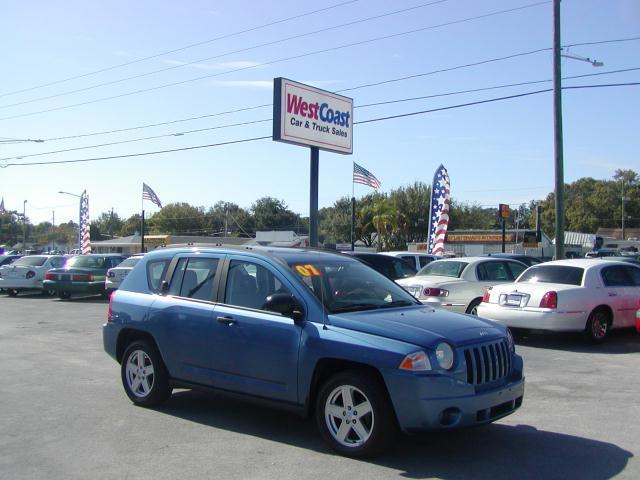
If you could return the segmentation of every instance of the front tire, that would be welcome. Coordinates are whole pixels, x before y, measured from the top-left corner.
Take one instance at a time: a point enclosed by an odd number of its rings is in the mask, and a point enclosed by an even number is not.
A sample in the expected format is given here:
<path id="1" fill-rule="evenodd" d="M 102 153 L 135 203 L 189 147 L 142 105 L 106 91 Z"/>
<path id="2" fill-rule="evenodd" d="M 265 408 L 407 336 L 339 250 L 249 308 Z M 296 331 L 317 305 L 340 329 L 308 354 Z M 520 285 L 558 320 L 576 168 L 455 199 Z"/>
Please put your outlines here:
<path id="1" fill-rule="evenodd" d="M 8 295 L 11 297 L 17 297 L 18 295 L 18 290 L 16 289 L 8 289 Z"/>
<path id="2" fill-rule="evenodd" d="M 67 291 L 60 291 L 59 293 L 58 291 L 58 296 L 61 300 L 70 299 L 71 297 L 71 292 Z"/>
<path id="3" fill-rule="evenodd" d="M 123 354 L 121 366 L 121 377 L 125 391 L 134 404 L 141 406 L 153 406 L 161 404 L 168 399 L 171 394 L 166 368 L 159 353 L 153 344 L 146 340 L 138 340 L 129 345 Z"/>
<path id="4" fill-rule="evenodd" d="M 380 380 L 367 372 L 357 371 L 345 371 L 332 376 L 322 387 L 316 400 L 316 421 L 322 437 L 332 449 L 343 455 L 351 457 L 364 457 L 376 455 L 388 448 L 397 433 L 397 425 L 392 406 L 385 388 Z"/>
<path id="5" fill-rule="evenodd" d="M 600 344 L 604 342 L 608 335 L 611 324 L 611 319 L 609 313 L 602 309 L 597 309 L 591 313 L 587 321 L 584 333 L 588 341 L 595 344 Z"/>

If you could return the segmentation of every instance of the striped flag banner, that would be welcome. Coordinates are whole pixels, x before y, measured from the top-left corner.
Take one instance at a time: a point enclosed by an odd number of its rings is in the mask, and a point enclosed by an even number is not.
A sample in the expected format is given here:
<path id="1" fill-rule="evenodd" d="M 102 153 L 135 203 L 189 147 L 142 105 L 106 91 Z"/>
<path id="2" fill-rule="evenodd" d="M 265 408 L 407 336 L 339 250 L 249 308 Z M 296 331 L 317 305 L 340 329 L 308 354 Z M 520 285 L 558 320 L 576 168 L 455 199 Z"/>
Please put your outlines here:
<path id="1" fill-rule="evenodd" d="M 357 183 L 369 186 L 377 190 L 381 187 L 381 182 L 370 172 L 364 168 L 354 162 L 353 165 L 353 183 Z"/>
<path id="2" fill-rule="evenodd" d="M 82 255 L 91 253 L 90 234 L 89 198 L 85 189 L 81 195 L 80 204 L 80 245 Z"/>
<path id="3" fill-rule="evenodd" d="M 143 183 L 142 198 L 144 200 L 148 200 L 155 204 L 159 207 L 162 208 L 162 206 L 161 202 L 159 198 L 153 190 L 145 183 Z"/>
<path id="4" fill-rule="evenodd" d="M 441 164 L 437 169 L 433 178 L 430 208 L 430 216 L 429 253 L 436 255 L 442 255 L 444 252 L 444 244 L 449 221 L 450 195 L 450 179 L 446 168 Z"/>

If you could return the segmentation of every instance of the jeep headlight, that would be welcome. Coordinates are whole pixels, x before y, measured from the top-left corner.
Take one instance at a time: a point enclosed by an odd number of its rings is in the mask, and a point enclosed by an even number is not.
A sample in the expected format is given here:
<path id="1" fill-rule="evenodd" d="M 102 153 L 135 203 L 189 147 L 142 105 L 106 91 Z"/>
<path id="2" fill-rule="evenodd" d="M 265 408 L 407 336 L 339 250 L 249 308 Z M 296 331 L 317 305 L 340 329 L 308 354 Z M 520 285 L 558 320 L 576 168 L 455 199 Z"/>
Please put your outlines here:
<path id="1" fill-rule="evenodd" d="M 449 370 L 453 367 L 454 362 L 455 358 L 453 349 L 448 343 L 442 342 L 437 345 L 435 352 L 437 361 L 439 365 L 442 369 Z"/>
<path id="2" fill-rule="evenodd" d="M 515 344 L 514 339 L 512 333 L 508 327 L 506 330 L 506 339 L 509 350 L 512 354 L 515 353 Z"/>

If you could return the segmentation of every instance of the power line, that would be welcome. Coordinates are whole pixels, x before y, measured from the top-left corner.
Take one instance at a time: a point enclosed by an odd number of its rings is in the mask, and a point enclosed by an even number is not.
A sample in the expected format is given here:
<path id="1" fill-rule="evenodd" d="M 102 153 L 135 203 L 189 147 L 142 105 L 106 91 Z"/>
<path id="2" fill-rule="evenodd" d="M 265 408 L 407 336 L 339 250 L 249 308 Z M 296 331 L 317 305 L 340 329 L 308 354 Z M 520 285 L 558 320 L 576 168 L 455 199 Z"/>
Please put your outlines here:
<path id="1" fill-rule="evenodd" d="M 10 104 L 0 105 L 0 109 L 23 105 L 86 91 L 152 75 L 177 69 L 234 54 L 246 52 L 262 47 L 274 45 L 309 36 L 349 26 L 395 15 L 449 1 L 450 0 L 437 0 L 432 2 L 426 3 L 365 18 L 292 36 L 287 37 L 236 50 L 231 51 L 208 57 L 148 72 L 101 83 L 60 93 L 14 103 Z"/>
<path id="2" fill-rule="evenodd" d="M 112 156 L 81 159 L 52 161 L 16 163 L 8 163 L 0 164 L 0 168 L 6 168 L 12 166 L 24 166 L 78 163 L 108 160 L 169 153 L 222 146 L 263 140 L 272 138 L 272 135 L 249 138 L 211 144 L 193 146 L 157 151 L 145 152 Z M 544 89 L 535 91 L 483 100 L 443 107 L 425 110 L 390 116 L 380 117 L 357 122 L 353 124 L 364 124 L 413 116 L 439 111 L 448 110 L 524 97 L 548 92 L 553 89 Z M 619 84 L 593 85 L 595 87 L 613 87 L 635 85 L 640 85 L 640 82 L 629 82 L 631 83 Z M 583 86 L 579 88 L 589 88 L 589 86 Z"/>
<path id="3" fill-rule="evenodd" d="M 334 51 L 337 49 L 343 49 L 358 46 L 408 35 L 424 31 L 481 19 L 502 14 L 509 13 L 550 3 L 550 0 L 544 1 L 509 9 L 502 10 L 463 19 L 396 33 L 331 47 L 288 57 L 278 59 L 207 75 L 133 91 L 116 95 L 49 109 L 5 117 L 0 117 L 0 120 L 6 120 L 18 118 L 56 111 L 115 99 L 184 84 L 237 72 L 266 66 Z"/>
<path id="4" fill-rule="evenodd" d="M 198 116 L 131 127 L 74 135 L 46 138 L 42 139 L 43 142 L 47 142 L 72 139 L 109 134 L 168 125 L 232 114 L 268 107 L 272 107 L 271 103 L 231 110 Z M 575 79 L 588 77 L 621 73 L 640 70 L 640 66 L 630 68 L 609 71 L 563 77 L 563 80 Z M 399 78 L 384 81 L 390 83 L 432 74 L 433 72 L 427 72 Z M 513 58 L 513 54 L 505 57 L 501 57 L 484 61 L 482 62 L 498 61 Z M 346 90 L 354 90 L 370 86 L 370 84 L 360 85 Z M 459 69 L 469 66 L 474 66 L 474 64 L 468 64 L 450 68 Z M 552 80 L 541 80 L 532 82 L 535 83 L 549 82 Z M 514 55 L 521 56 L 527 54 L 527 52 Z M 523 82 L 522 85 L 528 84 L 528 82 Z M 344 92 L 345 90 L 341 90 L 337 92 Z M 518 86 L 518 84 L 513 84 L 513 86 Z M 468 93 L 472 92 L 470 89 Z M 365 105 L 359 106 L 364 107 Z"/>
<path id="5" fill-rule="evenodd" d="M 350 0 L 319 9 L 289 17 L 235 32 L 181 47 L 149 56 L 97 70 L 83 74 L 70 77 L 56 81 L 31 87 L 24 89 L 0 94 L 0 98 L 7 96 L 34 90 L 82 78 L 112 70 L 144 61 L 156 58 L 206 44 L 258 30 L 308 16 L 350 4 L 355 3 L 361 0 Z"/>
<path id="6" fill-rule="evenodd" d="M 217 126 L 158 135 L 92 145 L 57 150 L 24 155 L 13 156 L 0 158 L 0 161 L 17 159 L 16 160 L 33 157 L 102 147 L 157 139 L 215 130 L 268 122 L 273 120 L 271 118 L 221 125 Z M 506 84 L 480 88 L 455 91 L 437 94 L 378 102 L 355 106 L 354 109 L 365 108 L 376 106 L 400 103 L 447 96 L 470 93 L 475 93 L 484 91 L 543 83 L 547 83 L 552 80 L 537 80 L 533 81 Z M 587 76 L 603 74 L 587 74 Z M 564 80 L 572 78 L 573 77 L 565 77 Z"/>
<path id="7" fill-rule="evenodd" d="M 116 145 L 179 135 L 238 126 L 269 122 L 271 118 L 264 119 L 193 130 L 182 133 L 173 133 L 107 143 L 66 149 L 32 154 L 19 157 L 10 157 L 0 158 L 1 161 L 55 154 L 100 147 Z M 498 98 L 465 103 L 452 106 L 443 107 L 404 114 L 390 116 L 356 122 L 354 124 L 368 123 L 439 111 L 492 102 L 499 100 L 507 100 L 551 91 L 551 89 L 540 90 L 507 96 Z M 537 81 L 525 82 L 468 90 L 403 99 L 392 100 L 359 106 L 365 107 L 390 104 L 422 99 L 489 90 L 514 86 L 527 85 L 551 81 L 549 80 L 535 80 Z M 625 83 L 614 83 L 595 85 L 563 86 L 563 89 L 574 89 L 629 86 L 638 85 L 640 82 L 627 82 Z M 0 165 L 0 168 L 21 165 L 37 165 L 42 163 L 26 163 L 24 164 L 14 164 Z M 201 146 L 192 148 L 201 148 L 211 146 L 227 145 L 226 143 Z M 177 151 L 182 149 L 160 151 L 151 153 L 165 153 Z M 43 162 L 44 164 L 55 163 L 68 163 L 77 161 L 62 161 L 58 162 Z M 121 158 L 117 156 L 89 160 L 85 161 L 103 160 L 111 158 Z"/>

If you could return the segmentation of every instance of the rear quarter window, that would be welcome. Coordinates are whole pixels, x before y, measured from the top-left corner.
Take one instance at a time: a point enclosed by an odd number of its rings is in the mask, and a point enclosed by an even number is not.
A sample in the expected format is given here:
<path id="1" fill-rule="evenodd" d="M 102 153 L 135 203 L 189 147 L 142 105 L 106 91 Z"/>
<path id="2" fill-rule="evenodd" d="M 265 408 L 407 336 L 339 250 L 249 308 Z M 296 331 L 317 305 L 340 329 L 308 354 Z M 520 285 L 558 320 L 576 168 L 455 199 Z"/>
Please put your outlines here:
<path id="1" fill-rule="evenodd" d="M 167 259 L 165 260 L 159 260 L 151 261 L 147 262 L 146 268 L 147 274 L 147 278 L 149 289 L 154 293 L 158 293 L 160 289 L 162 280 L 166 273 L 169 264 L 169 260 Z"/>

